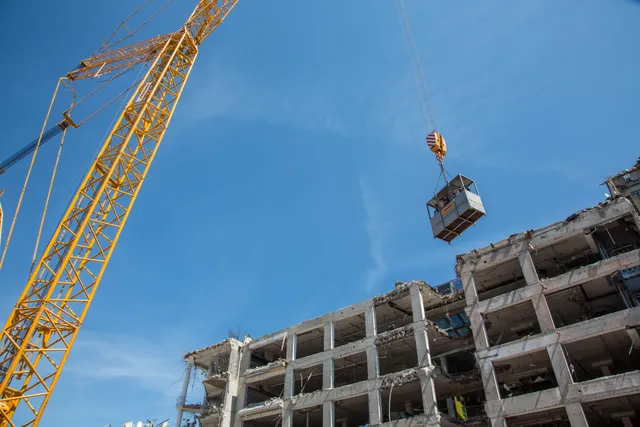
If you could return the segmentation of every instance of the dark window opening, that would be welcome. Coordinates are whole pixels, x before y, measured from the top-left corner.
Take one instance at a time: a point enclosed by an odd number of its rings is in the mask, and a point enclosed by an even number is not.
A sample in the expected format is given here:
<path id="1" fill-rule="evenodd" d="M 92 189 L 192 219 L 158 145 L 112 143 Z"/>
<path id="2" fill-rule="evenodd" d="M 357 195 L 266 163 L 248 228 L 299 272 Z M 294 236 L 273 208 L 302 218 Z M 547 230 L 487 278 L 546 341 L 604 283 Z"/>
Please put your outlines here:
<path id="1" fill-rule="evenodd" d="M 294 395 L 302 393 L 310 393 L 321 390 L 323 385 L 323 370 L 322 365 L 316 365 L 314 366 L 294 371 Z"/>
<path id="2" fill-rule="evenodd" d="M 342 319 L 334 322 L 334 334 L 335 348 L 352 342 L 358 341 L 366 337 L 365 316 L 364 314 L 357 315 Z"/>
<path id="3" fill-rule="evenodd" d="M 525 283 L 521 267 L 517 258 L 510 260 L 474 273 L 473 277 L 478 296 L 481 301 L 510 291 L 525 286 Z"/>
<path id="4" fill-rule="evenodd" d="M 640 394 L 634 394 L 618 398 L 612 398 L 593 402 L 583 403 L 582 407 L 590 427 L 627 426 L 636 426 L 640 420 L 638 410 L 640 407 Z"/>
<path id="5" fill-rule="evenodd" d="M 626 330 L 622 330 L 563 345 L 574 381 L 579 382 L 632 371 L 640 369 L 640 357 L 633 357 L 633 353 L 640 350 L 640 342 L 634 343 Z"/>
<path id="6" fill-rule="evenodd" d="M 297 335 L 296 348 L 296 353 L 295 358 L 298 359 L 315 354 L 319 353 L 324 351 L 324 331 L 322 327 L 321 328 L 317 328 L 307 332 Z"/>
<path id="7" fill-rule="evenodd" d="M 363 426 L 369 424 L 369 417 L 368 394 L 358 396 L 341 400 L 336 400 L 334 403 L 334 425 L 337 427 L 354 427 Z"/>
<path id="8" fill-rule="evenodd" d="M 379 374 L 384 375 L 401 371 L 407 369 L 413 368 L 418 366 L 418 359 L 414 336 L 412 334 L 399 340 L 384 344 L 377 347 L 379 363 Z"/>
<path id="9" fill-rule="evenodd" d="M 322 427 L 323 423 L 323 410 L 322 405 L 319 405 L 299 410 L 293 410 L 293 416 L 292 423 L 293 427 Z"/>
<path id="10" fill-rule="evenodd" d="M 334 387 L 338 387 L 368 380 L 367 362 L 366 353 L 364 352 L 344 357 L 339 359 L 335 359 L 333 363 L 334 367 Z"/>
<path id="11" fill-rule="evenodd" d="M 567 414 L 565 409 L 563 407 L 555 409 L 542 411 L 531 414 L 522 415 L 514 417 L 509 417 L 506 419 L 508 427 L 522 427 L 526 426 L 547 427 L 570 427 L 571 425 L 569 422 Z"/>
<path id="12" fill-rule="evenodd" d="M 596 244 L 602 258 L 609 258 L 640 248 L 640 235 L 631 217 L 626 217 L 612 222 L 600 225 L 590 230 L 592 236 Z"/>
<path id="13" fill-rule="evenodd" d="M 599 261 L 603 258 L 597 248 L 597 244 L 591 243 L 588 236 L 582 234 L 571 237 L 563 241 L 532 251 L 531 255 L 540 280 L 552 278 Z"/>
<path id="14" fill-rule="evenodd" d="M 499 387 L 501 398 L 506 398 L 549 389 L 557 386 L 557 382 L 552 368 L 548 353 L 545 348 L 545 350 L 516 357 L 503 362 L 499 362 L 494 365 L 495 372 Z"/>
<path id="15" fill-rule="evenodd" d="M 377 330 L 377 334 L 405 326 L 413 322 L 413 317 L 410 296 L 405 296 L 394 301 L 390 301 L 384 304 L 375 307 Z"/>
<path id="16" fill-rule="evenodd" d="M 493 312 L 487 314 L 485 318 L 485 324 L 489 341 L 492 346 L 503 344 L 541 333 L 541 331 L 533 305 L 531 301 L 527 301 L 522 303 Z"/>
<path id="17" fill-rule="evenodd" d="M 285 379 L 284 375 L 279 375 L 260 381 L 252 382 L 248 384 L 246 406 L 258 406 L 264 402 L 274 399 L 281 398 L 283 397 L 284 383 Z"/>
<path id="18" fill-rule="evenodd" d="M 255 349 L 251 350 L 250 367 L 249 369 L 253 369 L 263 367 L 277 361 L 286 359 L 286 344 L 281 341 L 273 342 Z"/>
<path id="19" fill-rule="evenodd" d="M 602 277 L 580 285 L 546 295 L 548 305 L 555 324 L 558 328 L 619 311 L 627 308 L 622 295 L 614 283 L 607 277 Z"/>
<path id="20" fill-rule="evenodd" d="M 405 419 L 412 418 L 416 416 L 424 414 L 420 381 L 418 380 L 399 385 L 396 385 L 392 388 L 381 390 L 381 397 L 383 422 L 395 421 L 401 419 Z"/>

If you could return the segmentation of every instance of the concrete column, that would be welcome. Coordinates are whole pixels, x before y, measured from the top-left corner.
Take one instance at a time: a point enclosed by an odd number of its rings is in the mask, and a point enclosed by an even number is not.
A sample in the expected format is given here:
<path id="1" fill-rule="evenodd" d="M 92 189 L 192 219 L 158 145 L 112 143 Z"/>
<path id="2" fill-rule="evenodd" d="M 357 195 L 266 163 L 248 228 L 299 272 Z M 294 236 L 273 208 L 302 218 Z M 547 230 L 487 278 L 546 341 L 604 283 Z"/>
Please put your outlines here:
<path id="1" fill-rule="evenodd" d="M 334 337 L 334 324 L 332 321 L 328 321 L 324 323 L 324 351 L 328 351 L 329 350 L 334 349 L 335 342 Z"/>
<path id="2" fill-rule="evenodd" d="M 410 290 L 412 311 L 414 323 L 413 323 L 418 361 L 418 366 L 425 366 L 429 367 L 431 364 L 430 352 L 425 322 L 426 317 L 425 316 L 423 298 L 418 285 L 412 284 Z"/>
<path id="3" fill-rule="evenodd" d="M 334 384 L 334 366 L 332 359 L 322 361 L 323 369 L 322 373 L 323 377 L 323 390 L 327 390 L 333 388 Z M 335 345 L 334 334 L 334 324 L 331 320 L 324 323 L 324 351 L 328 351 L 333 349 Z"/>
<path id="4" fill-rule="evenodd" d="M 477 351 L 485 349 L 489 347 L 489 343 L 487 333 L 481 313 L 477 310 L 478 302 L 478 297 L 472 273 L 468 272 L 463 274 L 461 280 L 462 280 L 467 306 L 466 311 L 470 321 L 470 324 L 474 339 L 475 346 Z"/>
<path id="5" fill-rule="evenodd" d="M 368 392 L 369 416 L 369 425 L 376 425 L 381 424 L 383 419 L 382 415 L 381 396 L 379 389 L 375 389 Z"/>
<path id="6" fill-rule="evenodd" d="M 323 427 L 335 427 L 334 405 L 333 401 L 328 401 L 323 404 Z"/>
<path id="7" fill-rule="evenodd" d="M 234 416 L 240 410 L 244 408 L 246 404 L 248 388 L 244 376 L 244 372 L 250 367 L 251 357 L 251 351 L 245 343 L 241 350 L 240 357 L 238 385 L 238 392 L 236 402 L 236 408 L 234 411 Z M 233 424 L 234 427 L 242 427 L 242 422 L 239 417 L 235 417 Z"/>
<path id="8" fill-rule="evenodd" d="M 368 379 L 374 379 L 378 377 L 379 371 L 379 357 L 376 345 L 366 348 Z M 366 336 L 368 337 L 375 336 L 377 333 L 375 309 L 372 305 L 371 307 L 367 308 L 365 312 L 365 316 Z"/>
<path id="9" fill-rule="evenodd" d="M 437 406 L 437 400 L 431 372 L 428 368 L 421 368 L 418 373 L 420 380 L 422 399 L 424 410 L 424 414 L 428 419 L 427 425 L 439 425 L 440 419 L 439 412 Z"/>
<path id="10" fill-rule="evenodd" d="M 530 252 L 526 250 L 518 254 L 518 259 L 527 285 L 535 284 L 539 282 L 539 278 L 532 259 Z"/>
<path id="11" fill-rule="evenodd" d="M 285 380 L 283 394 L 283 400 L 287 401 L 292 397 L 294 389 L 294 372 L 293 367 L 288 363 L 285 370 Z M 287 349 L 286 353 L 287 361 L 288 362 L 295 360 L 297 337 L 293 331 L 289 330 L 287 333 Z M 284 416 L 283 421 L 284 423 Z"/>
<path id="12" fill-rule="evenodd" d="M 329 359 L 322 362 L 323 368 L 323 384 L 322 389 L 325 390 L 332 389 L 334 386 L 334 363 L 333 359 Z"/>
<path id="13" fill-rule="evenodd" d="M 563 350 L 562 346 L 559 342 L 546 348 L 549 356 L 554 374 L 558 383 L 558 387 L 561 395 L 563 398 L 567 395 L 569 385 L 573 384 L 573 380 L 566 357 Z"/>
<path id="14" fill-rule="evenodd" d="M 293 425 L 293 414 L 292 405 L 290 400 L 287 400 L 283 402 L 282 420 L 282 427 L 292 427 Z"/>
<path id="15" fill-rule="evenodd" d="M 490 419 L 491 425 L 491 427 L 506 427 L 506 422 L 504 417 L 495 417 L 497 418 L 492 418 Z"/>
<path id="16" fill-rule="evenodd" d="M 500 400 L 500 396 L 498 388 L 498 384 L 493 365 L 490 359 L 486 358 L 482 359 L 476 354 L 477 365 L 479 366 L 485 392 L 485 396 L 487 401 L 491 401 Z"/>
<path id="17" fill-rule="evenodd" d="M 532 301 L 538 322 L 542 332 L 548 332 L 553 331 L 556 329 L 548 304 L 547 300 L 545 295 L 541 293 L 537 296 L 533 297 L 531 301 Z"/>
<path id="18" fill-rule="evenodd" d="M 232 343 L 229 356 L 228 379 L 224 397 L 222 419 L 219 427 L 231 427 L 234 421 L 236 410 L 235 408 L 238 394 L 239 383 L 238 374 L 240 366 L 240 347 Z"/>
<path id="19" fill-rule="evenodd" d="M 478 302 L 478 296 L 474 281 L 472 272 L 466 272 L 461 275 L 461 280 L 467 305 L 470 307 L 474 305 Z"/>
<path id="20" fill-rule="evenodd" d="M 187 392 L 193 366 L 193 361 L 189 360 L 187 363 L 183 376 L 183 382 L 181 392 L 178 398 L 176 406 L 177 412 L 176 422 L 175 426 L 179 427 L 183 424 L 181 423 L 182 419 L 183 413 Z"/>
<path id="21" fill-rule="evenodd" d="M 572 427 L 588 427 L 589 425 L 587 421 L 585 416 L 584 411 L 580 403 L 573 403 L 565 405 L 565 407 L 570 423 Z"/>
<path id="22" fill-rule="evenodd" d="M 375 307 L 371 306 L 366 309 L 365 314 L 365 319 L 366 337 L 376 336 L 377 332 L 377 323 L 375 311 Z"/>

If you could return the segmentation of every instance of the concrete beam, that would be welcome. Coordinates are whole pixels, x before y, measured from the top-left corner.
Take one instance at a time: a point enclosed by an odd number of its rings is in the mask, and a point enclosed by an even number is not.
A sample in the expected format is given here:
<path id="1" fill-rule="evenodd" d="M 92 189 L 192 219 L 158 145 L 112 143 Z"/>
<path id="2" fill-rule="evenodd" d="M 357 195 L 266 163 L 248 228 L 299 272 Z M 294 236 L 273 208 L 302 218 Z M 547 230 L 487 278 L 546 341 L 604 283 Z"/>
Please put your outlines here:
<path id="1" fill-rule="evenodd" d="M 325 390 L 294 396 L 291 401 L 293 405 L 293 410 L 299 410 L 320 405 L 329 400 L 335 401 L 354 397 L 367 394 L 371 391 L 379 390 L 384 381 L 390 378 L 397 378 L 416 370 L 412 368 L 406 370 L 386 375 L 375 379 L 364 381 L 335 388 L 329 390 Z"/>
<path id="2" fill-rule="evenodd" d="M 487 359 L 494 362 L 511 358 L 538 351 L 545 350 L 547 346 L 552 346 L 557 343 L 566 344 L 572 342 L 584 340 L 591 337 L 626 329 L 626 325 L 640 322 L 640 307 L 630 308 L 596 318 L 560 328 L 556 330 L 482 350 L 477 352 L 479 360 Z"/>
<path id="3" fill-rule="evenodd" d="M 558 388 L 554 388 L 492 402 L 487 402 L 486 406 L 487 414 L 490 418 L 507 417 L 522 415 L 556 408 L 566 404 L 594 401 L 611 398 L 616 398 L 640 392 L 640 370 L 573 384 L 568 387 L 568 394 L 563 398 Z"/>
<path id="4" fill-rule="evenodd" d="M 368 337 L 358 341 L 352 342 L 331 350 L 309 356 L 289 362 L 290 366 L 297 370 L 302 369 L 316 365 L 322 364 L 325 360 L 341 358 L 355 354 L 365 352 L 367 348 L 374 346 L 375 337 Z"/>
<path id="5" fill-rule="evenodd" d="M 270 416 L 274 416 L 281 415 L 283 406 L 283 399 L 278 399 L 268 403 L 270 404 L 260 405 L 243 409 L 238 411 L 238 415 L 237 419 L 242 421 L 246 421 L 259 418 Z"/>
<path id="6" fill-rule="evenodd" d="M 548 294 L 589 282 L 596 279 L 610 275 L 620 270 L 640 265 L 640 249 L 619 255 L 566 273 L 552 278 L 541 281 L 540 284 L 532 284 L 485 300 L 478 303 L 477 308 L 481 313 L 489 313 L 509 307 L 531 299 L 534 297 L 543 293 Z"/>
<path id="7" fill-rule="evenodd" d="M 481 249 L 477 249 L 467 254 L 459 256 L 457 270 L 459 274 L 473 271 L 486 269 L 515 258 L 522 252 L 527 250 L 529 244 L 535 248 L 540 249 L 559 242 L 568 238 L 582 233 L 585 229 L 635 213 L 633 205 L 627 198 L 617 198 L 600 205 L 577 213 L 575 218 L 570 221 L 561 221 L 534 231 L 528 237 L 527 233 L 520 233 Z"/>

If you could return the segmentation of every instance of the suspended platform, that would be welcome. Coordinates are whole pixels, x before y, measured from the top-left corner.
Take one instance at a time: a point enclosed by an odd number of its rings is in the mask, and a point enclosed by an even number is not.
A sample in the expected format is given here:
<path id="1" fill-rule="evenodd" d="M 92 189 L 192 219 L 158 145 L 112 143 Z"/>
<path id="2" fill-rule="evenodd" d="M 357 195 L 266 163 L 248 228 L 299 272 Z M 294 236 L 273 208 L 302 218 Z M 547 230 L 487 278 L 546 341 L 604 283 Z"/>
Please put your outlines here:
<path id="1" fill-rule="evenodd" d="M 429 216 L 434 238 L 440 239 L 449 243 L 464 232 L 468 228 L 473 225 L 481 218 L 486 215 L 486 213 L 475 182 L 471 179 L 460 174 L 456 176 L 427 203 L 427 209 Z"/>

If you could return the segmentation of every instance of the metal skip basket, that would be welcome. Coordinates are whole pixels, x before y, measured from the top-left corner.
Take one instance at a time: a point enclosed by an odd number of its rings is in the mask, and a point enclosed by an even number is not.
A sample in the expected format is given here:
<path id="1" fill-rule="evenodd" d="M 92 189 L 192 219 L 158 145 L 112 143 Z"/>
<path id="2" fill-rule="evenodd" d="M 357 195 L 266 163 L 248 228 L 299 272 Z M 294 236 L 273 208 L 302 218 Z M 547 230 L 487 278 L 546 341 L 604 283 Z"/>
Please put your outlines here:
<path id="1" fill-rule="evenodd" d="M 468 228 L 473 225 L 486 214 L 483 204 L 474 181 L 468 177 L 458 174 L 445 185 L 427 204 L 427 208 L 434 237 L 450 243 L 454 239 L 460 235 Z"/>

